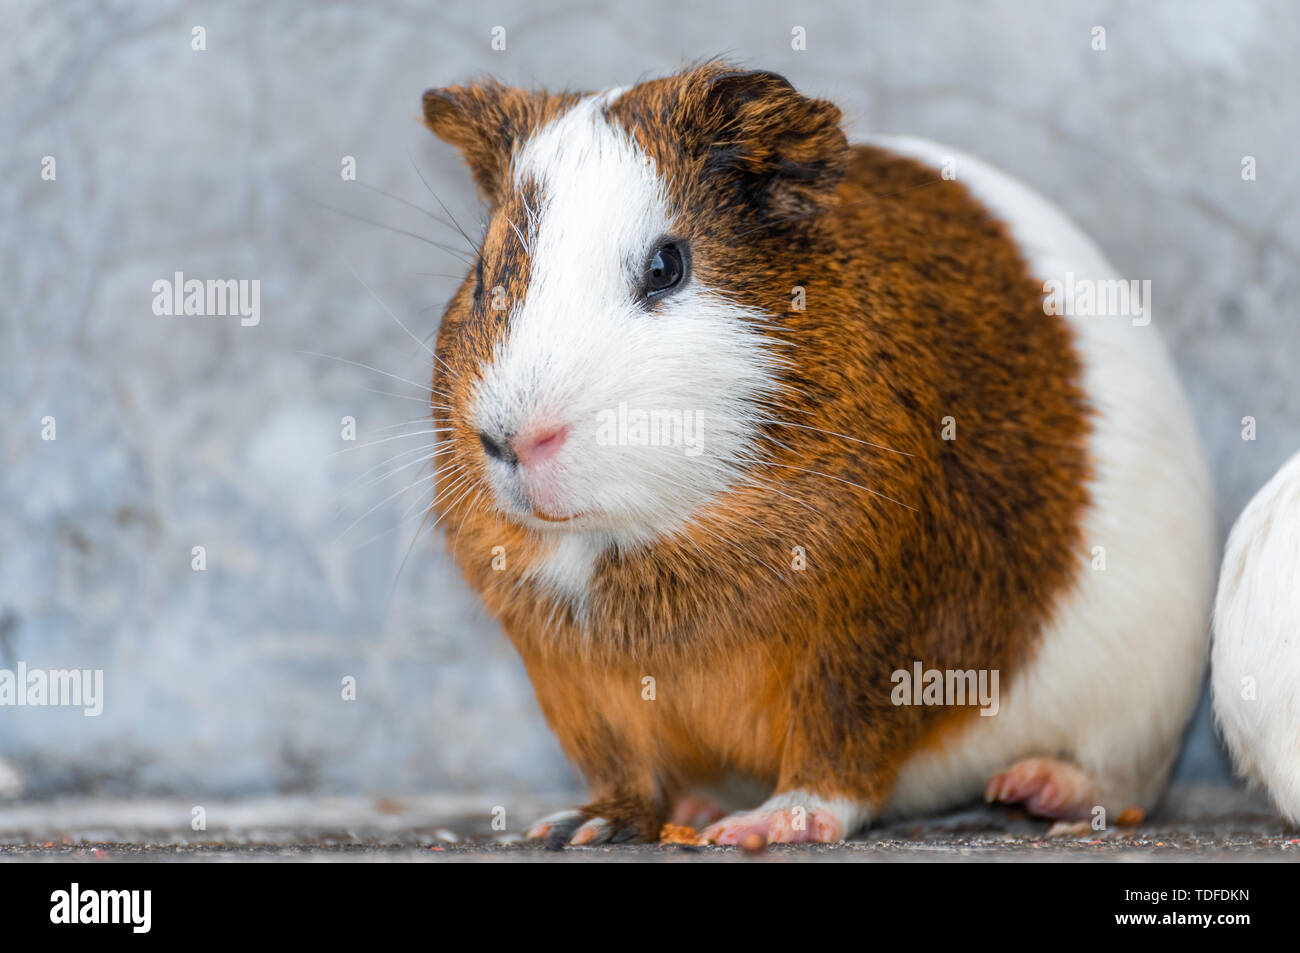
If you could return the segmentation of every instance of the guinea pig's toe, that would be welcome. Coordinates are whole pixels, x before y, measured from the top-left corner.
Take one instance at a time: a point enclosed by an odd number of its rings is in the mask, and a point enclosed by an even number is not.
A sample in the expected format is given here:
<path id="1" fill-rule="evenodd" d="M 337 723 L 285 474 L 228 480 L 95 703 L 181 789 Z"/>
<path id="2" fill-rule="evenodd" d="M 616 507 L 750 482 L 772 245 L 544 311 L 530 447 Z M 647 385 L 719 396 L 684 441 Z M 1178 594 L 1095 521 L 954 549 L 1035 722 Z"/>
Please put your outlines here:
<path id="1" fill-rule="evenodd" d="M 662 824 L 662 817 L 634 798 L 611 798 L 593 802 L 582 807 L 558 812 L 536 822 L 527 832 L 526 840 L 543 841 L 548 848 L 560 848 L 566 846 L 588 847 L 637 841 L 655 841 Z"/>
<path id="2" fill-rule="evenodd" d="M 574 831 L 569 840 L 573 846 L 596 846 L 610 841 L 616 832 L 612 824 L 604 818 L 596 817 L 588 820 L 583 823 Z"/>
<path id="3" fill-rule="evenodd" d="M 566 842 L 570 837 L 585 821 L 586 815 L 577 808 L 554 813 L 539 820 L 529 829 L 525 836 L 529 840 L 544 840 L 549 843 L 557 841 Z"/>
<path id="4" fill-rule="evenodd" d="M 759 820 L 754 813 L 730 815 L 704 829 L 699 836 L 702 842 L 719 846 L 735 846 L 752 833 L 766 838 L 767 824 Z"/>
<path id="5" fill-rule="evenodd" d="M 702 841 L 722 846 L 739 845 L 759 834 L 766 843 L 834 843 L 844 840 L 849 833 L 855 812 L 810 796 L 801 796 L 797 802 L 785 795 L 773 798 L 755 810 L 731 815 L 705 829 L 700 836 Z"/>
<path id="6" fill-rule="evenodd" d="M 587 820 L 575 830 L 569 840 L 571 846 L 590 847 L 606 844 L 618 844 L 645 840 L 636 826 L 628 826 L 606 817 L 594 817 Z"/>
<path id="7" fill-rule="evenodd" d="M 1059 820 L 1088 819 L 1094 806 L 1099 803 L 1099 785 L 1078 766 L 1069 762 L 1051 758 L 1029 758 L 1018 762 L 1005 771 L 993 776 L 986 785 L 985 794 L 986 801 L 1020 805 L 1029 813 L 1035 816 Z"/>
<path id="8" fill-rule="evenodd" d="M 834 819 L 816 816 L 801 823 L 784 811 L 769 812 L 754 812 L 732 815 L 705 829 L 701 835 L 702 841 L 720 846 L 736 846 L 751 840 L 755 834 L 766 843 L 828 843 L 840 840 L 839 829 Z"/>

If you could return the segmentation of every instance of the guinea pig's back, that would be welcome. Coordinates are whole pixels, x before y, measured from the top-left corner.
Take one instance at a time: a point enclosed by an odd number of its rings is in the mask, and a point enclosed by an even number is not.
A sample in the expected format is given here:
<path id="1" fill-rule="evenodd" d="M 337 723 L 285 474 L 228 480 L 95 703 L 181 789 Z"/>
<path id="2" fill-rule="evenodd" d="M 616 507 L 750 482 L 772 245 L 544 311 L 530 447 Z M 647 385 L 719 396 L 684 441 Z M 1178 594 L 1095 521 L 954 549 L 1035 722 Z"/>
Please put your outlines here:
<path id="1" fill-rule="evenodd" d="M 1215 609 L 1212 672 L 1215 715 L 1239 773 L 1264 786 L 1282 813 L 1294 824 L 1300 824 L 1300 457 L 1298 453 L 1256 494 L 1234 525 L 1225 551 Z"/>
<path id="2" fill-rule="evenodd" d="M 933 808 L 979 791 L 990 773 L 1020 759 L 1054 751 L 1072 758 L 1104 785 L 1107 803 L 1149 805 L 1161 790 L 1198 691 L 1205 663 L 1216 541 L 1212 487 L 1202 448 L 1188 405 L 1151 317 L 1149 296 L 1141 299 L 1146 312 L 1111 316 L 1065 314 L 1083 367 L 1083 386 L 1093 413 L 1088 452 L 1093 472 L 1074 584 L 1059 598 L 1035 656 L 1003 689 L 1002 709 L 996 717 L 971 719 L 961 733 L 949 735 L 905 764 L 889 808 L 891 813 Z M 1070 291 L 1125 279 L 1065 214 L 1027 187 L 981 161 L 941 145 L 917 138 L 875 137 L 867 142 L 934 168 L 937 180 L 954 178 L 1003 223 L 1020 248 L 1030 274 L 1047 288 L 1058 281 Z"/>

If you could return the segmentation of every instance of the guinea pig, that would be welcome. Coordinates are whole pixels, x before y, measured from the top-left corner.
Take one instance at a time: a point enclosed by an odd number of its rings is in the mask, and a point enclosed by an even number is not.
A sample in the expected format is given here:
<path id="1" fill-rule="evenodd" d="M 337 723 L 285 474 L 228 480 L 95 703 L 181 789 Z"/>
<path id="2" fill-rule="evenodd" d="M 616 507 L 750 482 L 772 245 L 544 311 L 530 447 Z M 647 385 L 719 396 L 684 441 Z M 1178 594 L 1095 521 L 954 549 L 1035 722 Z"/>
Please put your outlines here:
<path id="1" fill-rule="evenodd" d="M 1215 717 L 1239 773 L 1265 788 L 1282 815 L 1293 825 L 1300 825 L 1300 453 L 1283 466 L 1247 505 L 1230 533 L 1222 565 L 1215 608 L 1211 667 Z"/>
<path id="2" fill-rule="evenodd" d="M 432 390 L 434 426 L 440 433 L 436 512 L 453 558 L 520 653 L 544 716 L 590 789 L 590 803 L 537 822 L 528 836 L 571 845 L 655 839 L 666 821 L 694 816 L 706 843 L 840 841 L 880 818 L 935 811 L 985 797 L 1053 819 L 1098 819 L 1150 808 L 1161 793 L 1205 669 L 1215 549 L 1211 485 L 1187 405 L 1150 319 L 1092 313 L 1058 288 L 1120 280 L 1095 246 L 1046 200 L 977 160 L 916 138 L 847 142 L 839 107 L 798 93 L 784 77 L 714 61 L 631 87 L 590 94 L 534 92 L 485 80 L 424 93 L 425 124 L 462 153 L 489 213 L 480 249 L 437 330 Z"/>

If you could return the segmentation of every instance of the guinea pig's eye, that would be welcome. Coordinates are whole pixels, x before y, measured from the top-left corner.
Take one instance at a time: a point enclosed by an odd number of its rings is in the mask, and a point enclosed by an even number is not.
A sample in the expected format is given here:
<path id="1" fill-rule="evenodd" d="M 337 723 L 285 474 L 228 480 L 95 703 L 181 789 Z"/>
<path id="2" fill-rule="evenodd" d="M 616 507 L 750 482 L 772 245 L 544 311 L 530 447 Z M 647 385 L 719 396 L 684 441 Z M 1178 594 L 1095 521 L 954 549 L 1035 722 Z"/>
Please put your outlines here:
<path id="1" fill-rule="evenodd" d="M 687 269 L 687 258 L 685 246 L 678 242 L 669 241 L 664 243 L 657 248 L 647 264 L 644 287 L 644 296 L 649 300 L 662 296 L 683 282 Z"/>

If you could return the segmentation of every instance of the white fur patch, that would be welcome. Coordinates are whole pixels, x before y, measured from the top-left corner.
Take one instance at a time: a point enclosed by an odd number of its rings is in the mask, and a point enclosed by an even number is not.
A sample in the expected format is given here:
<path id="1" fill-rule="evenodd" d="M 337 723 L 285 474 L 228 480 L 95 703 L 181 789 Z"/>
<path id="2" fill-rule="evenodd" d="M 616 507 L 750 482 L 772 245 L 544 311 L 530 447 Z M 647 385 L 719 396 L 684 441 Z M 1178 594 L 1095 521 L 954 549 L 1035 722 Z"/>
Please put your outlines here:
<path id="1" fill-rule="evenodd" d="M 727 816 L 707 828 L 703 835 L 713 839 L 727 831 L 734 835 L 758 827 L 767 827 L 765 835 L 768 840 L 797 842 L 809 839 L 804 836 L 821 820 L 817 815 L 825 815 L 832 819 L 838 839 L 848 839 L 871 822 L 869 806 L 863 802 L 841 798 L 828 798 L 803 790 L 791 790 L 772 796 L 756 808 Z"/>
<path id="2" fill-rule="evenodd" d="M 1177 753 L 1181 732 L 1195 702 L 1204 668 L 1216 537 L 1210 479 L 1190 412 L 1156 331 L 1157 319 L 1145 327 L 1122 317 L 1070 317 L 1084 369 L 1083 386 L 1096 413 L 1089 448 L 1095 470 L 1073 588 L 1060 597 L 1033 661 L 1005 686 L 998 716 L 970 719 L 969 727 L 939 748 L 907 761 L 887 809 L 891 815 L 938 809 L 978 797 L 989 776 L 1026 757 L 1041 755 L 1073 759 L 1098 782 L 1107 811 L 1152 804 Z M 940 169 L 946 157 L 955 157 L 957 180 L 1009 225 L 1036 277 L 1044 281 L 1072 272 L 1077 280 L 1122 278 L 1093 244 L 1059 210 L 1021 184 L 973 158 L 924 140 L 887 137 L 872 142 Z M 1105 569 L 1093 569 L 1094 547 L 1104 547 Z"/>
<path id="3" fill-rule="evenodd" d="M 678 223 L 654 163 L 627 134 L 606 119 L 601 109 L 614 93 L 587 98 L 545 126 L 519 148 L 513 172 L 516 184 L 536 182 L 542 197 L 527 222 L 514 222 L 530 249 L 531 274 L 525 296 L 509 316 L 509 333 L 484 372 L 472 414 L 479 429 L 496 434 L 515 434 L 538 424 L 568 427 L 568 437 L 551 466 L 530 472 L 491 460 L 489 471 L 499 507 L 556 542 L 552 564 L 537 572 L 566 597 L 580 593 L 595 557 L 607 546 L 639 546 L 672 532 L 731 485 L 755 442 L 754 402 L 772 389 L 778 357 L 754 322 L 768 317 L 729 300 L 691 278 L 649 310 L 636 297 L 649 259 Z M 610 419 L 635 422 L 641 413 L 670 424 L 645 437 L 632 426 L 611 432 Z M 561 525 L 534 518 L 527 502 L 545 498 L 549 515 L 576 515 Z M 697 444 L 671 443 L 674 429 Z M 563 539 L 577 533 L 586 537 L 580 545 Z"/>
<path id="4" fill-rule="evenodd" d="M 598 531 L 586 532 L 553 532 L 548 535 L 549 550 L 544 559 L 528 572 L 527 576 L 543 585 L 560 600 L 567 601 L 574 609 L 579 620 L 585 618 L 587 606 L 586 595 L 596 562 L 613 543 L 607 535 Z"/>
<path id="5" fill-rule="evenodd" d="M 1294 824 L 1300 824 L 1300 453 L 1292 458 L 1253 498 L 1232 529 L 1224 557 L 1215 609 L 1212 673 L 1215 715 L 1239 772 L 1264 786 L 1283 815 Z"/>

